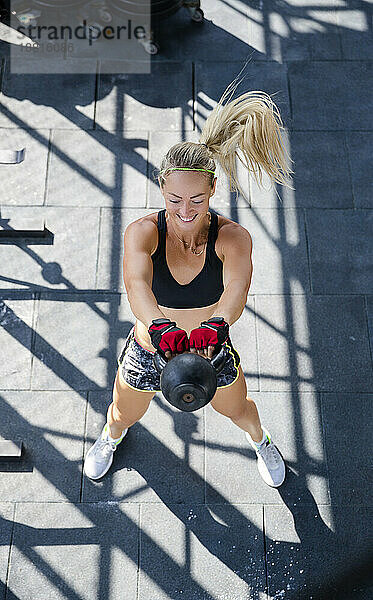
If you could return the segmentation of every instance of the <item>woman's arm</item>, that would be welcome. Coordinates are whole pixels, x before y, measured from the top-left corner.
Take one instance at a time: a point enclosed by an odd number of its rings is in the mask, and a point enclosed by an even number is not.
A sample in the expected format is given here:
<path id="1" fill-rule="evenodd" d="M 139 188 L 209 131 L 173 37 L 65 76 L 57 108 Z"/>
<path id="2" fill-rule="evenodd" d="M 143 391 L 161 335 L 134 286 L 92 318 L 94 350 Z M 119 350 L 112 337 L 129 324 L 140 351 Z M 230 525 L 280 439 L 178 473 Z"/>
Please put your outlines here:
<path id="1" fill-rule="evenodd" d="M 222 316 L 226 322 L 231 326 L 240 317 L 245 307 L 252 276 L 252 240 L 248 231 L 240 225 L 234 223 L 230 223 L 221 228 L 221 232 L 222 238 L 221 239 L 223 258 L 223 275 L 224 291 L 214 312 L 211 318 L 215 316 Z"/>
<path id="2" fill-rule="evenodd" d="M 152 249 L 154 245 L 154 237 L 156 225 L 148 221 L 136 222 L 136 221 L 127 226 L 124 236 L 123 279 L 131 309 L 135 317 L 141 321 L 148 329 L 151 324 L 153 319 L 162 318 L 166 317 L 160 310 L 151 288 L 153 275 L 153 265 L 151 257 Z"/>

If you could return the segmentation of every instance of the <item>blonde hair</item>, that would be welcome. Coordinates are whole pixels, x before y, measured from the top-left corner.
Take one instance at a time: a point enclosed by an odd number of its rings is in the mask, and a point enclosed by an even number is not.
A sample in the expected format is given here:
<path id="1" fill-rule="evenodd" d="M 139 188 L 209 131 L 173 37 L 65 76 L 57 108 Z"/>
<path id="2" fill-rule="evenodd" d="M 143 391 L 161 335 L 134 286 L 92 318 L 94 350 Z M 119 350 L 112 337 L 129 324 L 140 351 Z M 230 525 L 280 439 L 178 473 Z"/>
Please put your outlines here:
<path id="1" fill-rule="evenodd" d="M 200 138 L 200 143 L 190 142 L 180 142 L 171 147 L 163 159 L 158 174 L 162 187 L 170 170 L 181 167 L 209 169 L 215 171 L 216 167 L 215 158 L 229 179 L 230 190 L 239 191 L 245 196 L 238 181 L 236 166 L 236 157 L 254 175 L 258 185 L 262 186 L 262 170 L 267 173 L 273 184 L 277 183 L 292 188 L 287 179 L 293 171 L 286 165 L 286 156 L 291 161 L 283 144 L 281 133 L 284 129 L 279 110 L 269 95 L 261 91 L 247 92 L 223 105 L 229 94 L 233 94 L 240 81 L 235 85 L 236 78 L 226 89 L 219 101 L 206 120 Z M 212 187 L 214 174 L 206 173 Z M 243 161 L 237 151 L 241 150 Z"/>

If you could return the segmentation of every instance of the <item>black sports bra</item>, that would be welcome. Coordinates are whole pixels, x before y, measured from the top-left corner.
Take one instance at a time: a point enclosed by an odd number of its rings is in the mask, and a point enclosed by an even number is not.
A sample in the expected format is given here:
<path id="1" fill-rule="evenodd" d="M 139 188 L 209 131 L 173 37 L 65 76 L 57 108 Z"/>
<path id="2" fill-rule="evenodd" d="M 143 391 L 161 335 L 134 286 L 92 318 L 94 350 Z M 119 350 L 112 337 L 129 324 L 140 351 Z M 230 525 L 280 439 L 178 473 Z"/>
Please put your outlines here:
<path id="1" fill-rule="evenodd" d="M 153 273 L 152 290 L 159 305 L 171 308 L 199 308 L 217 303 L 224 291 L 223 280 L 223 263 L 216 254 L 215 247 L 218 231 L 218 217 L 215 213 L 211 213 L 211 222 L 209 230 L 204 265 L 202 271 L 188 284 L 179 284 L 173 277 L 168 267 L 166 259 L 166 234 L 167 228 L 164 209 L 158 213 L 158 245 L 155 253 L 151 256 L 153 263 Z"/>

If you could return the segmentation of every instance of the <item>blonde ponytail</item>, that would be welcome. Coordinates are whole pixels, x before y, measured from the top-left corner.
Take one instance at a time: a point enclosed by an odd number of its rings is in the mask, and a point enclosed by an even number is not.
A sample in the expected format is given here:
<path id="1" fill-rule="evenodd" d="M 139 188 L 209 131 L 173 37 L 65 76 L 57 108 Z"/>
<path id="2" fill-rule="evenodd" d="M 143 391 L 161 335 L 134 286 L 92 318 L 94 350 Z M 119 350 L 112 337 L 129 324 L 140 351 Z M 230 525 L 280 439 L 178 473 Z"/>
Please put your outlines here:
<path id="1" fill-rule="evenodd" d="M 266 171 L 273 184 L 277 183 L 292 188 L 287 179 L 293 171 L 286 165 L 286 157 L 291 161 L 283 144 L 281 133 L 284 129 L 279 110 L 269 95 L 261 91 L 250 91 L 223 105 L 229 94 L 232 96 L 238 84 L 234 85 L 236 79 L 227 87 L 218 103 L 207 118 L 200 137 L 200 144 L 189 142 L 182 142 L 173 146 L 168 152 L 161 165 L 160 176 L 162 182 L 172 168 L 181 167 L 215 169 L 215 157 L 229 179 L 230 188 L 244 194 L 237 179 L 236 158 L 254 175 L 258 185 L 262 186 L 262 172 Z M 210 176 L 212 185 L 214 175 Z M 243 154 L 243 161 L 238 150 Z"/>

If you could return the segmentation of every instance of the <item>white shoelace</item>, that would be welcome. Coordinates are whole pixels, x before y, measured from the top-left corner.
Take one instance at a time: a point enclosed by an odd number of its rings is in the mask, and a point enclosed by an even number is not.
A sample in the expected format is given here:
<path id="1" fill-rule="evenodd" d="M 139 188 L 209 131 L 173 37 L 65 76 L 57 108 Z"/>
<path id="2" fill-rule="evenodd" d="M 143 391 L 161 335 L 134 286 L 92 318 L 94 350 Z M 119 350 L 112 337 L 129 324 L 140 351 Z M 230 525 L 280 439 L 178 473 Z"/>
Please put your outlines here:
<path id="1" fill-rule="evenodd" d="M 101 453 L 105 458 L 116 449 L 116 444 L 113 442 L 108 441 L 110 440 L 104 440 L 100 439 L 94 451 L 94 455 L 95 454 Z"/>
<path id="2" fill-rule="evenodd" d="M 262 457 L 264 461 L 268 463 L 269 468 L 276 468 L 279 464 L 279 458 L 275 446 L 271 443 L 266 441 L 262 448 L 258 450 L 258 454 Z"/>

